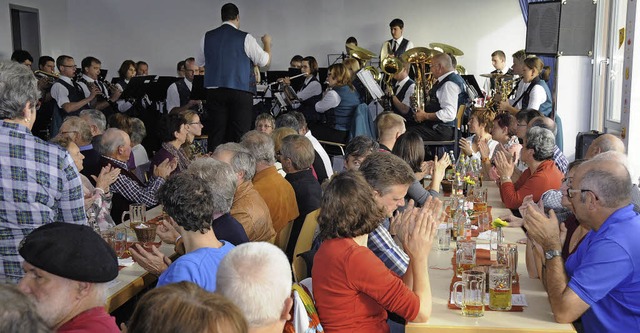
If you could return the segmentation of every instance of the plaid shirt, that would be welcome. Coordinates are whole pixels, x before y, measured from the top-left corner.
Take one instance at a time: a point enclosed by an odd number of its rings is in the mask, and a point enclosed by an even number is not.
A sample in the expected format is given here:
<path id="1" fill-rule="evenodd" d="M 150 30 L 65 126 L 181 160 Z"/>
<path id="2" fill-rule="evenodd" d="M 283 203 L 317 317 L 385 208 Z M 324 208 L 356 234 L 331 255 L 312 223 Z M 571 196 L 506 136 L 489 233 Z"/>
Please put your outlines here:
<path id="1" fill-rule="evenodd" d="M 385 223 L 381 225 L 372 232 L 369 235 L 367 246 L 376 256 L 382 260 L 386 267 L 401 277 L 404 275 L 408 267 L 409 261 L 408 255 L 396 244 L 385 225 L 389 219 L 386 219 Z"/>
<path id="2" fill-rule="evenodd" d="M 568 170 L 568 165 L 569 163 L 562 151 L 561 151 L 557 145 L 556 145 L 554 149 L 553 158 L 554 161 L 559 170 L 564 174 L 566 174 Z"/>
<path id="3" fill-rule="evenodd" d="M 23 238 L 36 228 L 51 222 L 64 222 L 80 224 L 86 224 L 82 184 L 73 160 L 65 150 L 55 145 L 50 144 L 32 135 L 30 131 L 22 125 L 0 121 L 0 279 L 0 283 L 7 282 L 17 283 L 23 275 L 21 264 L 22 260 L 18 252 L 19 245 Z"/>
<path id="4" fill-rule="evenodd" d="M 161 185 L 165 182 L 163 178 L 157 177 L 152 178 L 147 184 L 143 184 L 140 182 L 133 179 L 134 175 L 125 175 L 123 170 L 120 174 L 115 182 L 110 186 L 111 192 L 120 194 L 129 201 L 136 203 L 142 203 L 149 207 L 156 206 L 158 203 L 156 195 Z M 124 170 L 128 171 L 127 161 L 121 161 L 102 155 L 106 159 L 112 164 Z"/>

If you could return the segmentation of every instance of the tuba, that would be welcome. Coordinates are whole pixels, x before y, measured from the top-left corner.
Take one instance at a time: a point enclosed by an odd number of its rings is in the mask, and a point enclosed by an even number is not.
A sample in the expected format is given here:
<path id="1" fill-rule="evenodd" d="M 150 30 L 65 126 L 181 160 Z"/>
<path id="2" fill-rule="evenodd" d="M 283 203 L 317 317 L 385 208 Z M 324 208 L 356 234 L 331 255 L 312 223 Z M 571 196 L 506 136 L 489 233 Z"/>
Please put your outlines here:
<path id="1" fill-rule="evenodd" d="M 384 73 L 386 73 L 388 77 L 386 82 L 387 86 L 390 86 L 391 80 L 392 80 L 394 75 L 397 73 L 401 72 L 403 70 L 403 66 L 402 62 L 398 59 L 394 57 L 386 57 L 381 63 L 381 67 Z"/>
<path id="2" fill-rule="evenodd" d="M 426 65 L 431 63 L 433 56 L 442 53 L 436 50 L 424 47 L 415 47 L 403 53 L 401 57 L 403 61 L 411 64 L 415 64 L 417 71 L 415 83 L 415 88 L 413 96 L 411 96 L 411 107 L 415 110 L 424 110 L 426 102 L 425 96 L 427 96 L 427 93 L 432 87 L 434 80 L 431 73 L 426 71 Z"/>

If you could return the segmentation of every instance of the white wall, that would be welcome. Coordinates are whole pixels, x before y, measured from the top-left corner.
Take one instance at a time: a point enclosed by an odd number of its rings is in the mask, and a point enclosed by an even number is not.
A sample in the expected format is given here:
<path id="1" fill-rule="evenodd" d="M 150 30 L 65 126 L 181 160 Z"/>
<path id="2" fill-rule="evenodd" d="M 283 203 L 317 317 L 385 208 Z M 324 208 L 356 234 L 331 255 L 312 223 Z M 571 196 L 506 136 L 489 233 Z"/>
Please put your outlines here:
<path id="1" fill-rule="evenodd" d="M 273 36 L 273 58 L 271 70 L 287 69 L 289 60 L 293 54 L 314 55 L 322 66 L 327 66 L 327 53 L 342 53 L 346 37 L 353 35 L 358 39 L 360 45 L 377 53 L 383 41 L 390 38 L 388 24 L 395 16 L 405 20 L 405 35 L 417 46 L 426 46 L 431 42 L 444 42 L 462 49 L 466 54 L 458 60 L 469 72 L 478 74 L 491 71 L 490 53 L 496 49 L 502 49 L 509 55 L 524 47 L 526 30 L 517 0 L 496 0 L 474 1 L 462 0 L 396 1 L 391 4 L 387 1 L 307 0 L 276 0 L 266 1 L 236 0 L 240 10 L 241 28 L 258 38 L 266 32 Z M 178 2 L 173 0 L 68 0 L 69 34 L 67 40 L 71 40 L 69 52 L 77 60 L 91 54 L 102 60 L 104 66 L 113 75 L 124 59 L 143 60 L 149 62 L 151 74 L 174 75 L 176 62 L 194 54 L 204 32 L 220 25 L 220 7 L 227 1 L 191 0 Z"/>
<path id="2" fill-rule="evenodd" d="M 41 45 L 41 54 L 57 56 L 70 51 L 70 44 L 67 15 L 67 0 L 0 0 L 0 59 L 8 59 L 13 51 L 11 32 L 10 11 L 9 4 L 18 5 L 26 7 L 35 8 L 39 10 Z M 38 59 L 34 59 L 36 63 Z"/>

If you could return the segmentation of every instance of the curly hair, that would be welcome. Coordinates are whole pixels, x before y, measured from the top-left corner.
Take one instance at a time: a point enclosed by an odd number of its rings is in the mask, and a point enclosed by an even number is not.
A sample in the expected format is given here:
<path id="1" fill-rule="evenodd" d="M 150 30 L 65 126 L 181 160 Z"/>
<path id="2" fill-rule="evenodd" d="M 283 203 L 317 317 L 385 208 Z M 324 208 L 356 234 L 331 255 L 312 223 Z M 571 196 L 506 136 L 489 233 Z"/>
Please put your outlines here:
<path id="1" fill-rule="evenodd" d="M 333 177 L 324 190 L 321 202 L 318 223 L 320 231 L 319 238 L 325 240 L 339 238 L 352 238 L 370 233 L 378 227 L 384 219 L 385 214 L 382 208 L 375 204 L 373 190 L 359 171 L 346 171 Z"/>
<path id="2" fill-rule="evenodd" d="M 166 183 L 162 185 L 158 191 L 157 195 L 159 203 L 163 205 L 166 212 L 175 222 L 187 231 L 198 231 L 204 234 L 211 229 L 212 221 L 214 213 L 214 205 L 213 196 L 209 185 L 196 175 L 183 172 L 169 178 Z"/>

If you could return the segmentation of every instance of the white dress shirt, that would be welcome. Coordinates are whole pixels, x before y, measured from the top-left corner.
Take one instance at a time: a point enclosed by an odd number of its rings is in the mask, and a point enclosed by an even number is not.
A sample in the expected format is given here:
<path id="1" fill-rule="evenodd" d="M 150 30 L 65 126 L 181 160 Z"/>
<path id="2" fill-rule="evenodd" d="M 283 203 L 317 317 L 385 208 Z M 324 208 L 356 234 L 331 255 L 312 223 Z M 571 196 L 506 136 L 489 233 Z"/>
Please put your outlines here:
<path id="1" fill-rule="evenodd" d="M 69 97 L 69 92 L 67 88 L 62 84 L 56 81 L 51 88 L 51 96 L 56 102 L 59 108 L 63 110 L 63 105 L 70 102 Z M 61 75 L 59 79 L 65 82 L 72 86 L 74 85 L 71 78 Z"/>
<path id="2" fill-rule="evenodd" d="M 389 40 L 388 40 L 383 43 L 380 53 L 380 60 L 387 58 L 389 54 L 389 50 L 393 50 L 393 44 L 390 44 Z M 400 45 L 404 39 L 403 35 L 398 39 L 394 41 L 397 43 L 396 51 L 400 46 Z M 406 51 L 412 48 L 414 48 L 414 44 L 410 41 L 409 40 L 406 47 Z"/>
<path id="3" fill-rule="evenodd" d="M 179 107 L 181 107 L 180 102 L 180 98 L 176 83 L 175 82 L 171 84 L 167 90 L 166 107 L 169 112 L 174 108 Z M 192 82 L 185 78 L 183 78 L 183 79 L 189 90 L 190 92 L 192 89 Z"/>
<path id="4" fill-rule="evenodd" d="M 406 105 L 410 107 L 411 106 L 410 99 L 413 94 L 414 94 L 415 90 L 415 83 L 412 83 L 407 89 L 403 99 L 401 102 Z M 395 93 L 399 92 L 404 86 L 406 83 L 407 85 L 410 78 L 408 75 L 407 77 L 402 80 L 396 84 Z"/>
<path id="5" fill-rule="evenodd" d="M 318 154 L 321 158 L 324 166 L 327 173 L 327 178 L 330 178 L 333 174 L 333 170 L 330 157 L 320 143 L 312 134 L 310 130 L 308 130 L 305 135 L 311 142 L 314 149 Z"/>
<path id="6" fill-rule="evenodd" d="M 321 100 L 315 104 L 315 108 L 317 112 L 322 113 L 326 112 L 326 111 L 336 107 L 340 104 L 341 98 L 338 93 L 334 90 L 330 88 L 325 94 Z"/>
<path id="7" fill-rule="evenodd" d="M 438 119 L 445 123 L 452 121 L 456 118 L 457 114 L 458 102 L 458 96 L 461 92 L 460 87 L 455 83 L 451 81 L 448 81 L 441 86 L 436 92 L 436 96 L 438 99 L 441 109 L 435 113 Z M 444 74 L 438 78 L 438 82 L 444 80 L 448 76 L 455 72 L 451 71 Z"/>
<path id="8" fill-rule="evenodd" d="M 266 66 L 269 61 L 269 54 L 258 44 L 256 40 L 252 35 L 247 33 L 244 43 L 244 50 L 246 54 L 252 62 L 256 65 L 260 67 Z M 205 59 L 204 48 L 206 32 L 204 37 L 203 35 L 200 45 L 200 48 L 197 50 L 195 59 L 197 65 L 201 67 L 205 65 Z M 237 28 L 232 22 L 226 21 L 222 24 L 228 24 L 237 29 Z M 215 87 L 206 87 L 209 88 L 217 88 Z"/>
<path id="9" fill-rule="evenodd" d="M 306 78 L 303 85 L 306 84 L 307 86 L 303 89 L 302 89 L 298 92 L 296 94 L 299 100 L 302 101 L 306 100 L 314 96 L 318 95 L 322 93 L 322 87 L 319 81 L 316 80 L 312 82 L 309 81 L 311 81 L 313 77 L 311 76 Z"/>

